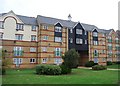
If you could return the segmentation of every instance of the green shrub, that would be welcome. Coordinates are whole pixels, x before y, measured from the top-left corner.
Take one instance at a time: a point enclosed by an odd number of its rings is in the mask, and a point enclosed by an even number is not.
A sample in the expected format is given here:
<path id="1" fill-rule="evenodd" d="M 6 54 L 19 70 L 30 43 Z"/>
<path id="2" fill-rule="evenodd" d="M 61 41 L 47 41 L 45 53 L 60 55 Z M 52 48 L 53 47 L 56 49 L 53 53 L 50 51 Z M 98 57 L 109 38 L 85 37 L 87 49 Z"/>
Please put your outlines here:
<path id="1" fill-rule="evenodd" d="M 92 66 L 92 69 L 95 70 L 106 70 L 108 68 L 106 66 L 100 65 L 99 65 Z"/>
<path id="2" fill-rule="evenodd" d="M 66 66 L 62 64 L 63 65 L 60 65 L 61 70 L 61 74 L 67 74 L 71 73 L 71 68 L 69 68 Z"/>
<path id="3" fill-rule="evenodd" d="M 112 65 L 113 63 L 111 61 L 107 61 L 107 65 Z"/>
<path id="4" fill-rule="evenodd" d="M 116 64 L 120 64 L 120 61 L 117 61 Z"/>
<path id="5" fill-rule="evenodd" d="M 36 72 L 37 74 L 48 75 L 60 75 L 61 73 L 61 68 L 57 65 L 53 65 L 43 64 L 39 64 L 41 65 L 37 65 L 36 68 Z"/>
<path id="6" fill-rule="evenodd" d="M 6 73 L 6 72 L 5 68 L 3 68 L 1 69 L 0 67 L 0 75 L 5 75 Z"/>
<path id="7" fill-rule="evenodd" d="M 87 63 L 86 61 L 85 67 L 92 67 L 93 66 L 98 64 L 93 62 L 95 61 L 88 61 Z"/>

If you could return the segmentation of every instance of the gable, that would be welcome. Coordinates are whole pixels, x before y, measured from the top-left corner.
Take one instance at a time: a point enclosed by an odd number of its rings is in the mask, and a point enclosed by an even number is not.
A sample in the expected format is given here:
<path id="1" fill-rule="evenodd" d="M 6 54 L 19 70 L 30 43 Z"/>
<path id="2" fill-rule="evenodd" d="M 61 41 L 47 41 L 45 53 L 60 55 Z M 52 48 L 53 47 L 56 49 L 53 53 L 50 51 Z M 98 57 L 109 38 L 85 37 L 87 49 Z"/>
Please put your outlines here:
<path id="1" fill-rule="evenodd" d="M 62 27 L 63 29 L 63 27 L 59 22 L 55 24 L 55 26 Z"/>
<path id="2" fill-rule="evenodd" d="M 73 28 L 79 29 L 83 29 L 84 31 L 84 29 L 80 23 L 78 22 Z"/>

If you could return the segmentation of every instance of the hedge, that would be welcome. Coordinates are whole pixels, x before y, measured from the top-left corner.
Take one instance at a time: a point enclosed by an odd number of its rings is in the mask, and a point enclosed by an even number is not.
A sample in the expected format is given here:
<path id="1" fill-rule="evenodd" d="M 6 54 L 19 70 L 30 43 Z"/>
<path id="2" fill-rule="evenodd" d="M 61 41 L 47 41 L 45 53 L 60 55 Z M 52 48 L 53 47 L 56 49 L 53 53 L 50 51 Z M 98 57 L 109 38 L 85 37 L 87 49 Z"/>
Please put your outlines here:
<path id="1" fill-rule="evenodd" d="M 61 68 L 57 65 L 53 65 L 43 64 L 39 64 L 41 65 L 37 65 L 36 68 L 36 73 L 42 75 L 60 75 L 61 73 Z"/>
<path id="2" fill-rule="evenodd" d="M 94 61 L 89 61 L 85 63 L 85 67 L 91 67 L 95 65 L 98 65 L 98 63 L 94 63 Z"/>
<path id="3" fill-rule="evenodd" d="M 66 66 L 62 64 L 60 66 L 61 70 L 61 74 L 67 74 L 71 73 L 71 68 L 69 68 Z"/>
<path id="4" fill-rule="evenodd" d="M 106 66 L 100 65 L 99 65 L 92 66 L 92 69 L 95 70 L 106 70 L 108 68 Z"/>

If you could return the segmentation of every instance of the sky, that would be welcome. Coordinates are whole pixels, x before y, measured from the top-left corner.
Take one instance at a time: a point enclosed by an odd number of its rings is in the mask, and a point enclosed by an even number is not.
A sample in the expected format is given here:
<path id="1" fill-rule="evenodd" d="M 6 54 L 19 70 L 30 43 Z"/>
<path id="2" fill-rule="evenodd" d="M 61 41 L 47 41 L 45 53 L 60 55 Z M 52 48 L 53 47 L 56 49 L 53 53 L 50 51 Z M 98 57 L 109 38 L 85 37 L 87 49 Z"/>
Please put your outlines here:
<path id="1" fill-rule="evenodd" d="M 62 19 L 66 20 L 68 19 L 68 15 L 71 14 L 72 18 L 72 21 L 84 23 L 94 25 L 101 29 L 112 29 L 117 30 L 118 28 L 118 4 L 119 0 L 0 0 L 0 13 L 5 13 L 11 11 L 12 9 L 14 13 L 17 14 L 26 16 L 37 17 L 35 16 L 40 15 L 50 17 Z"/>

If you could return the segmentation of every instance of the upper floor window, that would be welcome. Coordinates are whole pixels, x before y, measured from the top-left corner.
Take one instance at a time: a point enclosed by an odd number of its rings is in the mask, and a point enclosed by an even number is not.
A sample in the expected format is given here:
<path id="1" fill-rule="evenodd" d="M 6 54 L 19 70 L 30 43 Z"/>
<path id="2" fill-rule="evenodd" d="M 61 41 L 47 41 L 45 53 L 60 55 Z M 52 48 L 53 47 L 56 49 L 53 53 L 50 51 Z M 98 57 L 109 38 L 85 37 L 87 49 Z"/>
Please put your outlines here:
<path id="1" fill-rule="evenodd" d="M 31 41 L 36 41 L 36 35 L 31 35 Z"/>
<path id="2" fill-rule="evenodd" d="M 103 32 L 103 37 L 105 37 L 105 34 Z"/>
<path id="3" fill-rule="evenodd" d="M 73 33 L 73 29 L 70 29 L 70 33 Z"/>
<path id="4" fill-rule="evenodd" d="M 22 24 L 17 24 L 16 26 L 16 30 L 23 30 L 24 25 Z"/>
<path id="5" fill-rule="evenodd" d="M 98 37 L 98 33 L 97 32 L 93 32 L 93 36 L 96 37 Z"/>
<path id="6" fill-rule="evenodd" d="M 34 25 L 32 25 L 32 31 L 36 31 L 36 26 Z"/>
<path id="7" fill-rule="evenodd" d="M 74 39 L 70 38 L 70 43 L 73 43 L 73 40 Z"/>
<path id="8" fill-rule="evenodd" d="M 30 48 L 30 52 L 36 52 L 36 48 L 32 47 Z"/>
<path id="9" fill-rule="evenodd" d="M 47 31 L 48 27 L 47 25 L 43 25 L 43 29 L 46 29 Z"/>
<path id="10" fill-rule="evenodd" d="M 23 34 L 16 34 L 15 36 L 16 40 L 23 40 Z"/>
<path id="11" fill-rule="evenodd" d="M 80 29 L 76 29 L 76 34 L 82 34 L 82 30 Z"/>
<path id="12" fill-rule="evenodd" d="M 115 38 L 116 43 L 119 43 L 119 39 L 117 38 Z"/>
<path id="13" fill-rule="evenodd" d="M 0 39 L 4 38 L 3 37 L 3 33 L 0 33 Z"/>
<path id="14" fill-rule="evenodd" d="M 47 51 L 47 47 L 42 47 L 42 51 L 45 52 Z"/>
<path id="15" fill-rule="evenodd" d="M 82 44 L 83 43 L 83 39 L 77 38 L 76 39 L 76 44 Z"/>
<path id="16" fill-rule="evenodd" d="M 14 47 L 14 56 L 22 56 L 23 55 L 23 51 L 22 47 Z"/>
<path id="17" fill-rule="evenodd" d="M 109 36 L 108 38 L 108 42 L 112 42 L 112 37 Z"/>
<path id="18" fill-rule="evenodd" d="M 55 42 L 62 42 L 62 37 L 55 37 Z"/>
<path id="19" fill-rule="evenodd" d="M 108 44 L 108 50 L 112 50 L 112 44 Z"/>
<path id="20" fill-rule="evenodd" d="M 44 36 L 43 40 L 48 40 L 48 36 Z"/>
<path id="21" fill-rule="evenodd" d="M 94 46 L 95 45 L 98 45 L 98 41 L 93 41 Z"/>
<path id="22" fill-rule="evenodd" d="M 85 40 L 85 44 L 87 44 L 87 40 Z"/>
<path id="23" fill-rule="evenodd" d="M 61 48 L 55 48 L 55 56 L 61 56 Z"/>
<path id="24" fill-rule="evenodd" d="M 55 32 L 62 32 L 62 28 L 57 26 L 55 26 Z"/>
<path id="25" fill-rule="evenodd" d="M 87 31 L 83 32 L 86 34 L 84 35 L 87 35 Z"/>
<path id="26" fill-rule="evenodd" d="M 0 21 L 0 29 L 3 29 L 4 28 L 4 24 L 3 21 Z"/>
<path id="27" fill-rule="evenodd" d="M 94 56 L 97 57 L 98 57 L 98 50 L 94 50 Z"/>

